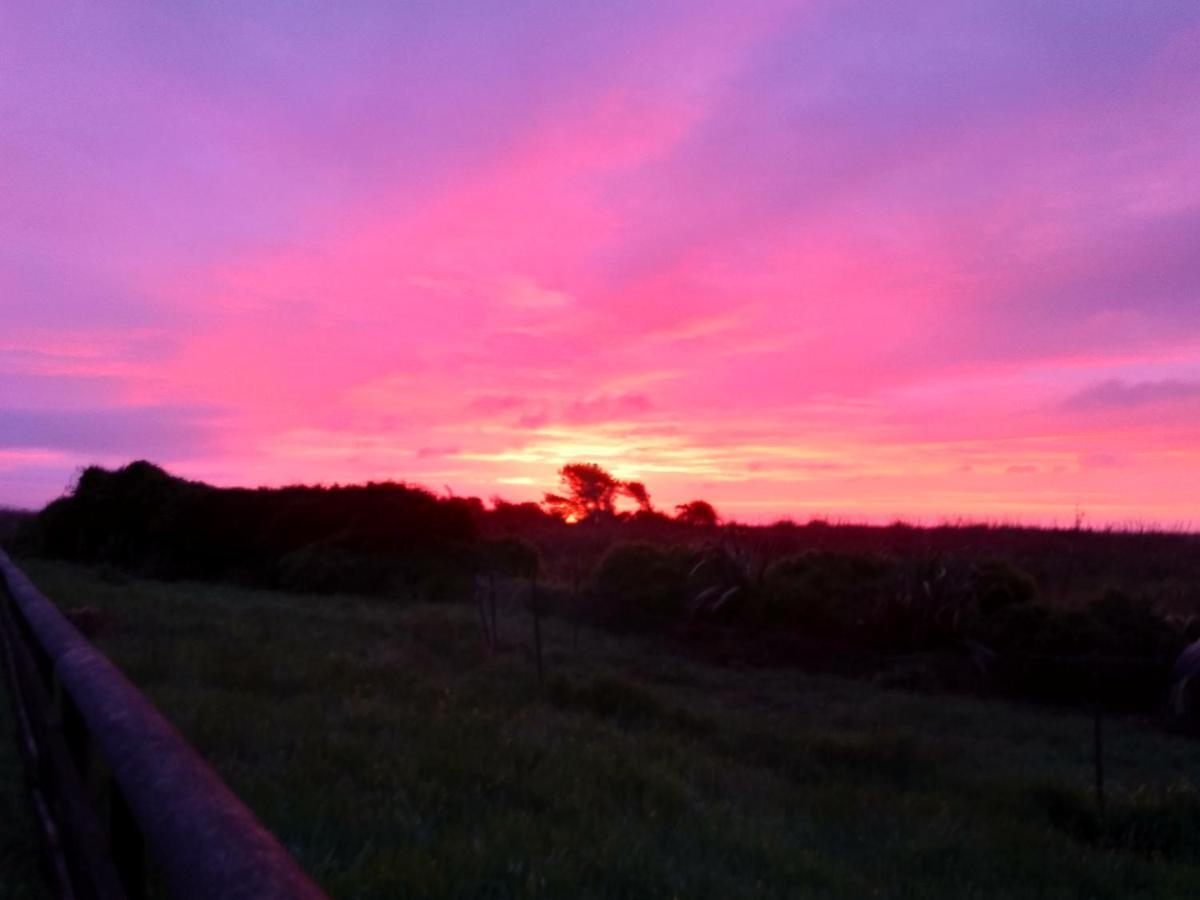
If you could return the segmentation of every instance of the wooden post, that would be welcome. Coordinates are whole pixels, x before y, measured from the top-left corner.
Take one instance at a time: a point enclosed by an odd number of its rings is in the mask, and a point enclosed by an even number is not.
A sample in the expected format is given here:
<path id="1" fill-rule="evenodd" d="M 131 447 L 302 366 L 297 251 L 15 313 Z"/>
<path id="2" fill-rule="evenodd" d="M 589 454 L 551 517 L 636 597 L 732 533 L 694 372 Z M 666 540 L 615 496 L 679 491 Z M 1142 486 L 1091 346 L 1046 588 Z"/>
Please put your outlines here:
<path id="1" fill-rule="evenodd" d="M 1094 721 L 1093 738 L 1094 771 L 1096 800 L 1099 811 L 1103 813 L 1105 805 L 1104 788 L 1104 768 L 1102 714 L 1102 706 L 1097 702 L 1093 708 Z"/>
<path id="2" fill-rule="evenodd" d="M 489 588 L 488 597 L 490 609 L 491 627 L 491 637 L 493 649 L 499 649 L 499 643 L 495 575 L 493 571 L 489 575 Z"/>
<path id="3" fill-rule="evenodd" d="M 475 592 L 475 600 L 480 619 L 481 627 L 481 632 L 484 638 L 486 648 L 490 652 L 494 649 L 492 638 L 489 627 L 486 605 L 486 597 L 481 582 L 477 580 Z"/>
<path id="4" fill-rule="evenodd" d="M 544 682 L 544 670 L 540 623 L 540 607 L 537 594 L 537 577 L 535 573 L 531 576 L 530 589 L 530 604 L 533 616 L 535 653 L 539 685 Z"/>

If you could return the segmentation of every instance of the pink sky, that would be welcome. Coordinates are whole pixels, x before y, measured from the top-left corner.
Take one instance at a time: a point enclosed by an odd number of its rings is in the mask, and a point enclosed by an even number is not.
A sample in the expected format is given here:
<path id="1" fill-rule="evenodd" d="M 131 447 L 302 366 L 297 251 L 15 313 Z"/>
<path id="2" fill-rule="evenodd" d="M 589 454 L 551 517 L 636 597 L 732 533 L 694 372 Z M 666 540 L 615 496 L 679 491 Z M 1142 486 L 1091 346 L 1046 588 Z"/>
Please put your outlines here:
<path id="1" fill-rule="evenodd" d="M 140 4 L 4 4 L 0 22 L 0 503 L 35 507 L 58 495 L 79 466 L 149 457 L 177 473 L 226 485 L 401 479 L 481 497 L 539 498 L 564 462 L 591 460 L 646 483 L 660 506 L 703 496 L 738 518 L 969 519 L 1180 525 L 1200 523 L 1200 4 L 1185 2 L 741 2 L 734 3 Z"/>

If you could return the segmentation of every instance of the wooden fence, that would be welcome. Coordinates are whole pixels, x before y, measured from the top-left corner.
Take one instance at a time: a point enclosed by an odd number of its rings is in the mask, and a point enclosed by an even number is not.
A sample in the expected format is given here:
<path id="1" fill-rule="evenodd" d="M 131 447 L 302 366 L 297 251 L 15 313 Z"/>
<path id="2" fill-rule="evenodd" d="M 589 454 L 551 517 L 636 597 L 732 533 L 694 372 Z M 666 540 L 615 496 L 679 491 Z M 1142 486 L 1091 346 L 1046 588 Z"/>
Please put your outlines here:
<path id="1" fill-rule="evenodd" d="M 46 835 L 59 896 L 81 900 L 139 900 L 147 895 L 148 873 L 153 866 L 171 897 L 192 900 L 223 898 L 320 898 L 325 897 L 281 845 L 139 691 L 31 584 L 24 574 L 0 550 L 0 649 L 15 708 L 22 753 L 28 767 L 35 806 Z"/>

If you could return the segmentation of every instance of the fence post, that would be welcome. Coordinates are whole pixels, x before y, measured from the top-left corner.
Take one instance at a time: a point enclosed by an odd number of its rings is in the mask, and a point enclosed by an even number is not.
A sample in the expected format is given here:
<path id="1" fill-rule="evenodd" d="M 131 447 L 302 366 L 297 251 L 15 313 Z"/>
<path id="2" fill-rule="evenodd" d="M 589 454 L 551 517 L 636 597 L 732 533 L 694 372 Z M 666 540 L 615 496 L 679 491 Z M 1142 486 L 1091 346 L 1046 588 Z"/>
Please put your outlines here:
<path id="1" fill-rule="evenodd" d="M 497 601 L 495 578 L 495 572 L 489 572 L 488 581 L 488 601 L 490 614 L 491 634 L 491 638 L 493 649 L 498 651 L 500 644 L 498 628 Z"/>
<path id="2" fill-rule="evenodd" d="M 540 606 L 537 593 L 537 577 L 536 573 L 531 576 L 530 591 L 530 604 L 533 616 L 535 652 L 539 685 L 544 682 L 544 670 L 542 646 L 540 623 Z"/>

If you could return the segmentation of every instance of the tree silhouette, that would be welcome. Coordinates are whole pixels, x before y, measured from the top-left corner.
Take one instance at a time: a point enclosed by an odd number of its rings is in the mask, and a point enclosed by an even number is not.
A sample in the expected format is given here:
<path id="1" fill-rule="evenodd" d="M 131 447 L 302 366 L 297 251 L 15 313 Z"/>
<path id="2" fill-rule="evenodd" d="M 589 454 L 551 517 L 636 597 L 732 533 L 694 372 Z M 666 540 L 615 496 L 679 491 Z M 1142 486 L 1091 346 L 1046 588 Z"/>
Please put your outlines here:
<path id="1" fill-rule="evenodd" d="M 676 520 L 685 524 L 703 527 L 711 527 L 717 525 L 719 517 L 714 507 L 706 501 L 696 500 L 676 506 Z"/>
<path id="2" fill-rule="evenodd" d="M 562 486 L 562 493 L 545 493 L 543 502 L 551 513 L 569 521 L 593 520 L 601 516 L 616 516 L 616 503 L 619 497 L 625 496 L 633 500 L 641 512 L 651 512 L 653 508 L 648 491 L 643 483 L 637 481 L 621 482 L 600 466 L 593 463 L 572 463 L 563 466 L 558 472 Z"/>
<path id="3" fill-rule="evenodd" d="M 591 463 L 570 463 L 559 469 L 559 475 L 563 490 L 561 494 L 545 493 L 544 503 L 552 513 L 570 521 L 581 521 L 615 513 L 615 501 L 622 484 L 598 464 Z"/>
<path id="4" fill-rule="evenodd" d="M 648 491 L 642 482 L 634 481 L 631 481 L 621 484 L 621 492 L 637 503 L 640 512 L 652 512 L 653 510 Z"/>

